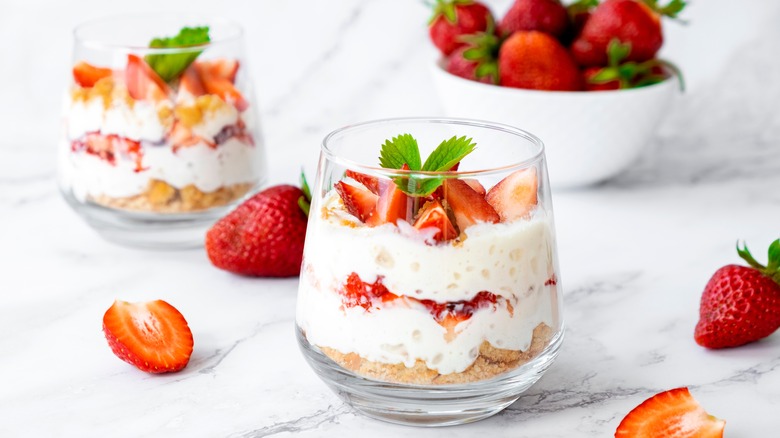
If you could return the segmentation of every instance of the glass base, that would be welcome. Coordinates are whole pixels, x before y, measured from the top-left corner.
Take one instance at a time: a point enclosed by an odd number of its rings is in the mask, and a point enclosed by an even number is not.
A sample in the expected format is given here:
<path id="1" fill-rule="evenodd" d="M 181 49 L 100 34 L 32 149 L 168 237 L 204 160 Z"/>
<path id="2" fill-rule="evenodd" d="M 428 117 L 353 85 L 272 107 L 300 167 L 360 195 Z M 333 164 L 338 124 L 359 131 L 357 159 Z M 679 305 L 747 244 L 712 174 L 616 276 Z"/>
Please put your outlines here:
<path id="1" fill-rule="evenodd" d="M 213 224 L 254 193 L 254 190 L 244 197 L 231 204 L 198 212 L 186 213 L 160 213 L 138 212 L 109 208 L 90 202 L 81 202 L 67 191 L 62 191 L 65 200 L 87 223 L 105 239 L 111 242 L 130 247 L 149 249 L 158 249 L 177 250 L 203 247 L 206 233 Z"/>
<path id="2" fill-rule="evenodd" d="M 344 401 L 358 411 L 369 417 L 396 424 L 426 427 L 448 426 L 474 422 L 491 416 L 501 411 L 513 403 L 541 377 L 557 356 L 563 339 L 562 327 L 542 353 L 529 362 L 497 378 L 467 384 L 449 385 L 414 385 L 384 382 L 365 378 L 341 367 L 309 343 L 300 329 L 296 327 L 296 333 L 299 345 L 306 359 L 321 379 Z"/>

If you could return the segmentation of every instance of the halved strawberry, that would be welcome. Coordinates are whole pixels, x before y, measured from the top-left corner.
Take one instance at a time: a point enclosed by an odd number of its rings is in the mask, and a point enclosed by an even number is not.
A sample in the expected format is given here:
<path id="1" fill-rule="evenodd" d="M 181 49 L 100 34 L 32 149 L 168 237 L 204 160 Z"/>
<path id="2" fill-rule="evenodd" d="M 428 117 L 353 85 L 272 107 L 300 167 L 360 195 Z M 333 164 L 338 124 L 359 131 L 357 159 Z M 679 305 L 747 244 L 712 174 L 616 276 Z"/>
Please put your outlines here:
<path id="1" fill-rule="evenodd" d="M 73 73 L 74 79 L 81 87 L 90 87 L 94 86 L 96 82 L 103 78 L 111 76 L 113 73 L 112 69 L 106 68 L 96 67 L 83 61 L 79 61 L 73 68 Z"/>
<path id="2" fill-rule="evenodd" d="M 233 104 L 239 111 L 243 111 L 248 108 L 249 104 L 235 87 L 230 79 L 222 76 L 220 72 L 215 72 L 209 65 L 202 63 L 196 63 L 195 65 L 205 89 L 208 94 L 213 94 L 218 96 L 224 100 Z"/>
<path id="3" fill-rule="evenodd" d="M 708 414 L 702 407 L 691 395 L 686 387 L 674 389 L 660 393 L 648 399 L 634 409 L 622 420 L 615 433 L 615 438 L 722 438 L 726 422 Z"/>
<path id="4" fill-rule="evenodd" d="M 185 91 L 194 97 L 198 97 L 205 94 L 205 89 L 198 73 L 194 66 L 191 66 L 186 69 L 181 78 L 179 84 L 179 93 Z"/>
<path id="5" fill-rule="evenodd" d="M 376 206 L 376 210 L 366 222 L 371 226 L 377 226 L 386 223 L 396 224 L 399 219 L 407 220 L 411 215 L 411 203 L 408 202 L 410 198 L 402 191 L 398 187 L 395 183 L 387 183 L 382 189 Z"/>
<path id="6" fill-rule="evenodd" d="M 485 196 L 486 192 L 486 190 L 484 186 L 476 179 L 464 179 L 462 180 L 478 193 L 483 196 Z"/>
<path id="7" fill-rule="evenodd" d="M 239 66 L 239 61 L 234 59 L 212 59 L 214 60 L 202 61 L 197 63 L 200 69 L 207 70 L 209 74 L 215 77 L 228 80 L 234 84 Z"/>
<path id="8" fill-rule="evenodd" d="M 133 303 L 117 300 L 106 312 L 103 318 L 103 330 L 109 345 L 116 356 L 143 371 L 151 373 L 159 373 L 179 371 L 187 365 L 193 350 L 193 337 L 187 322 L 179 311 L 165 301 L 159 300 L 147 302 Z"/>
<path id="9" fill-rule="evenodd" d="M 133 54 L 129 54 L 125 75 L 126 84 L 130 95 L 133 99 L 159 101 L 167 98 L 170 93 L 170 89 L 166 83 L 160 77 L 143 59 Z"/>
<path id="10" fill-rule="evenodd" d="M 346 170 L 346 176 L 355 180 L 362 184 L 369 190 L 373 193 L 379 195 L 379 187 L 380 185 L 377 177 L 372 176 L 361 173 L 351 170 Z"/>
<path id="11" fill-rule="evenodd" d="M 368 190 L 363 188 L 348 184 L 342 181 L 338 181 L 334 186 L 341 198 L 348 212 L 365 223 L 372 215 L 376 208 L 379 197 Z"/>
<path id="12" fill-rule="evenodd" d="M 419 230 L 432 227 L 440 230 L 433 236 L 436 241 L 447 241 L 458 236 L 442 204 L 437 199 L 426 203 L 419 212 L 413 226 Z"/>
<path id="13" fill-rule="evenodd" d="M 538 178 L 535 167 L 516 171 L 506 177 L 489 190 L 485 198 L 500 216 L 502 221 L 510 221 L 518 219 L 525 216 L 537 205 Z"/>
<path id="14" fill-rule="evenodd" d="M 500 221 L 500 217 L 496 212 L 491 205 L 486 202 L 485 198 L 472 188 L 465 181 L 458 179 L 445 179 L 443 184 L 444 188 L 444 197 L 453 212 L 458 227 L 461 233 L 471 225 L 481 222 L 485 222 L 496 223 Z"/>

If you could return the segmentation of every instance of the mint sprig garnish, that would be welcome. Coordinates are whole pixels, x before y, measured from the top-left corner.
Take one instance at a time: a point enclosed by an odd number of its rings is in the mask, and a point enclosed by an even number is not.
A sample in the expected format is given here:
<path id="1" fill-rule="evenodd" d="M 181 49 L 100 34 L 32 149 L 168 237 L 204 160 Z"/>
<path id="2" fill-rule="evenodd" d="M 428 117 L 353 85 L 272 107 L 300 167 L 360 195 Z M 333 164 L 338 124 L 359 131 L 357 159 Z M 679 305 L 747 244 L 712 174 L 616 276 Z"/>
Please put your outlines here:
<path id="1" fill-rule="evenodd" d="M 402 134 L 385 141 L 381 148 L 379 160 L 382 167 L 392 169 L 400 169 L 407 165 L 410 171 L 443 172 L 448 171 L 474 150 L 476 146 L 472 139 L 465 136 L 459 137 L 455 136 L 441 142 L 437 148 L 429 155 L 424 164 L 421 164 L 421 157 L 417 141 L 411 134 Z M 408 195 L 417 197 L 431 195 L 443 182 L 443 178 L 438 176 L 417 176 L 413 175 L 409 177 L 398 177 L 392 178 L 397 186 Z"/>
<path id="2" fill-rule="evenodd" d="M 421 161 L 419 149 L 416 139 L 409 134 L 402 134 L 385 141 L 382 146 L 379 159 L 381 166 L 385 168 L 399 169 L 406 163 L 411 170 L 421 170 Z"/>
<path id="3" fill-rule="evenodd" d="M 152 54 L 145 56 L 145 60 L 150 66 L 164 81 L 169 82 L 181 75 L 187 68 L 203 51 L 191 51 L 193 52 L 165 54 Z M 185 27 L 181 29 L 177 35 L 173 37 L 157 38 L 153 39 L 148 46 L 151 48 L 181 48 L 194 47 L 206 44 L 210 41 L 208 25 L 200 27 Z"/>

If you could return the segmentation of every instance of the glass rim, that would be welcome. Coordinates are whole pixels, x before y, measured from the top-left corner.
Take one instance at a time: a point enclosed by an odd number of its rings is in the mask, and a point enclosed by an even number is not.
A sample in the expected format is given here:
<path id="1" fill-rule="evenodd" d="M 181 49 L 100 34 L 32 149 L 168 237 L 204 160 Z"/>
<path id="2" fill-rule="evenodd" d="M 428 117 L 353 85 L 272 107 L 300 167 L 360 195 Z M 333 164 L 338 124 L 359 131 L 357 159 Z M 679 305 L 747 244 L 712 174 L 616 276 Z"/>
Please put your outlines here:
<path id="1" fill-rule="evenodd" d="M 193 21 L 197 21 L 201 25 L 222 24 L 232 29 L 231 35 L 217 39 L 213 39 L 207 43 L 187 47 L 157 48 L 127 44 L 106 43 L 95 38 L 87 38 L 80 34 L 92 26 L 128 19 L 143 20 L 151 17 L 156 18 L 169 16 L 179 18 L 181 14 L 167 13 L 156 14 L 146 13 L 136 13 L 134 14 L 116 14 L 89 20 L 77 25 L 72 32 L 74 43 L 83 47 L 97 50 L 116 51 L 131 51 L 135 53 L 150 54 L 169 54 L 199 52 L 211 47 L 240 40 L 244 33 L 243 27 L 236 21 L 223 17 L 192 16 Z"/>
<path id="2" fill-rule="evenodd" d="M 423 175 L 453 178 L 483 175 L 516 170 L 530 167 L 543 159 L 545 151 L 544 144 L 540 138 L 525 130 L 506 124 L 476 119 L 441 117 L 397 117 L 371 120 L 348 125 L 335 130 L 325 136 L 321 145 L 321 151 L 327 159 L 350 169 L 359 169 L 365 173 L 405 176 L 412 175 Z M 484 169 L 457 171 L 432 171 L 408 170 L 385 168 L 378 165 L 369 165 L 340 156 L 329 147 L 329 143 L 333 138 L 351 130 L 364 127 L 384 125 L 399 122 L 424 122 L 438 124 L 467 125 L 468 126 L 495 130 L 518 136 L 534 145 L 538 149 L 526 159 L 501 166 Z"/>

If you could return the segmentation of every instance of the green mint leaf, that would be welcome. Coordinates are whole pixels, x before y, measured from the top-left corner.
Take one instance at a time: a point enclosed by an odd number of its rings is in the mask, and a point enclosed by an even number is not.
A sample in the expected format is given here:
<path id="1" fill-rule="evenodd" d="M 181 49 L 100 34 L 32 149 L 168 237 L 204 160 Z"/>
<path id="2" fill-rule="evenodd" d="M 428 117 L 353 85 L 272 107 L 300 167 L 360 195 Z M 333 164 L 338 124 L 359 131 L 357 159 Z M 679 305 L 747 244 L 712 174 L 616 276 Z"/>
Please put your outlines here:
<path id="1" fill-rule="evenodd" d="M 416 140 L 411 134 L 402 134 L 385 141 L 381 148 L 379 160 L 382 167 L 392 169 L 401 169 L 405 163 L 412 170 L 421 170 L 421 159 L 418 145 Z"/>
<path id="2" fill-rule="evenodd" d="M 456 164 L 473 151 L 476 145 L 471 138 L 454 136 L 442 142 L 429 156 L 423 165 L 421 170 L 428 171 L 448 171 Z"/>
<path id="3" fill-rule="evenodd" d="M 193 61 L 199 56 L 202 51 L 192 51 L 194 52 L 163 54 L 151 54 L 146 56 L 145 60 L 156 73 L 165 81 L 169 82 L 180 76 Z M 187 27 L 182 28 L 176 36 L 164 38 L 156 38 L 151 41 L 149 45 L 150 48 L 181 48 L 192 47 L 206 44 L 210 41 L 209 32 L 209 26 L 191 28 Z"/>

